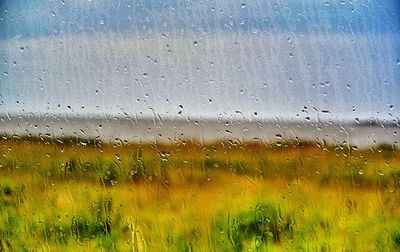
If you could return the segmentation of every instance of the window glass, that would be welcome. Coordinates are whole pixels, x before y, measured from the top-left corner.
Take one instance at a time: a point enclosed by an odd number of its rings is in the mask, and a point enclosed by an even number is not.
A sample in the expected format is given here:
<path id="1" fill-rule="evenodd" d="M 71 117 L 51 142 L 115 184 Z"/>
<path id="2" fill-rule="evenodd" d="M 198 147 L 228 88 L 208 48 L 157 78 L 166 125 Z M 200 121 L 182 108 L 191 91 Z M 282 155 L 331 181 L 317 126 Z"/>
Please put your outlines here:
<path id="1" fill-rule="evenodd" d="M 399 187 L 400 179 L 400 154 L 398 147 L 400 136 L 400 4 L 395 0 L 309 0 L 212 0 L 202 1 L 180 0 L 5 0 L 0 2 L 0 213 L 0 250 L 165 251 L 223 251 L 308 250 L 389 251 L 400 249 Z"/>

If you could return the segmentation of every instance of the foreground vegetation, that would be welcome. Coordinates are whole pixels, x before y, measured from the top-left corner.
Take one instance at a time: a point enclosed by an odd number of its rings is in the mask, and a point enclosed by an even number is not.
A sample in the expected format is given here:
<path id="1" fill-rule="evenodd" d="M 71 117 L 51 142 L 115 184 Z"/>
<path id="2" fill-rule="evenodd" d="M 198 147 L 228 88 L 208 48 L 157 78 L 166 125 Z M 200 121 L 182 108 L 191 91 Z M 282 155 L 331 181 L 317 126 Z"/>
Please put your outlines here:
<path id="1" fill-rule="evenodd" d="M 6 138 L 0 141 L 0 250 L 21 251 L 41 250 L 58 251 L 241 251 L 287 250 L 292 251 L 391 251 L 400 249 L 400 199 L 399 195 L 400 179 L 400 152 L 393 146 L 382 146 L 363 150 L 347 147 L 300 143 L 279 144 L 245 143 L 229 141 L 206 145 L 193 142 L 178 142 L 170 145 L 154 144 L 128 144 L 121 142 L 110 143 L 70 141 L 37 141 Z"/>

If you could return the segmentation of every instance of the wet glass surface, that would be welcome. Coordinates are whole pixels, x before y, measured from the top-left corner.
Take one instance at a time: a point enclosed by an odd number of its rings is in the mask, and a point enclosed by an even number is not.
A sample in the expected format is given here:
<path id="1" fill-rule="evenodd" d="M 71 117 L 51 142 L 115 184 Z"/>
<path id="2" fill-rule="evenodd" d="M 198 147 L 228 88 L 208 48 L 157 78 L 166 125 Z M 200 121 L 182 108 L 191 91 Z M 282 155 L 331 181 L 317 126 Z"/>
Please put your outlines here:
<path id="1" fill-rule="evenodd" d="M 400 172 L 399 132 L 400 102 L 400 6 L 395 0 L 377 1 L 313 1 L 293 0 L 271 1 L 176 1 L 40 0 L 34 1 L 6 0 L 0 3 L 0 251 L 100 251 L 338 251 L 392 251 L 400 248 L 399 192 Z"/>

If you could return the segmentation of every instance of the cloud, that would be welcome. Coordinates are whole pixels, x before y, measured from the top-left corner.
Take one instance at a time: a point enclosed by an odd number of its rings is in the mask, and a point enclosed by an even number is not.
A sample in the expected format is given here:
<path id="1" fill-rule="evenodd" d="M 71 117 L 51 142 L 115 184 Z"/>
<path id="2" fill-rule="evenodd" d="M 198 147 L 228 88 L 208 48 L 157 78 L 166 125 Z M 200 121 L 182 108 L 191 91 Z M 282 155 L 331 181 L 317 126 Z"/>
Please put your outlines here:
<path id="1" fill-rule="evenodd" d="M 16 113 L 38 112 L 110 114 L 126 113 L 150 116 L 154 113 L 173 116 L 185 115 L 215 117 L 222 114 L 231 115 L 242 114 L 249 116 L 256 112 L 259 117 L 268 117 L 279 115 L 284 117 L 307 116 L 317 114 L 339 118 L 350 117 L 366 117 L 379 114 L 385 117 L 399 116 L 400 70 L 397 61 L 397 37 L 388 34 L 371 37 L 360 35 L 338 34 L 327 36 L 320 34 L 310 34 L 299 37 L 287 32 L 278 35 L 221 33 L 204 36 L 160 36 L 146 37 L 130 35 L 122 37 L 119 33 L 83 35 L 23 40 L 0 43 L 1 62 L 10 62 L 1 68 L 8 74 L 0 76 L 0 108 L 5 111 Z"/>

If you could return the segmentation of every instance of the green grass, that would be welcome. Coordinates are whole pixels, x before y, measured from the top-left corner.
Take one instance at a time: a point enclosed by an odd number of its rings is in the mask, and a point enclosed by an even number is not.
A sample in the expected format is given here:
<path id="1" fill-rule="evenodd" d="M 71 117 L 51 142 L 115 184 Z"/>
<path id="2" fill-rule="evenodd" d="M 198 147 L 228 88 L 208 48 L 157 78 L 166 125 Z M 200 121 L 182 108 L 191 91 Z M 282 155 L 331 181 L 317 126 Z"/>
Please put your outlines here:
<path id="1" fill-rule="evenodd" d="M 0 140 L 0 250 L 17 251 L 49 250 L 54 251 L 281 251 L 391 251 L 400 249 L 400 197 L 399 193 L 400 171 L 400 154 L 397 149 L 386 146 L 361 150 L 340 146 L 319 147 L 308 143 L 283 143 L 278 147 L 256 143 L 238 143 L 231 141 L 206 145 L 193 142 L 184 142 L 169 145 L 143 144 L 103 144 L 93 141 L 82 144 L 78 141 L 60 141 L 16 139 L 10 140 Z"/>

